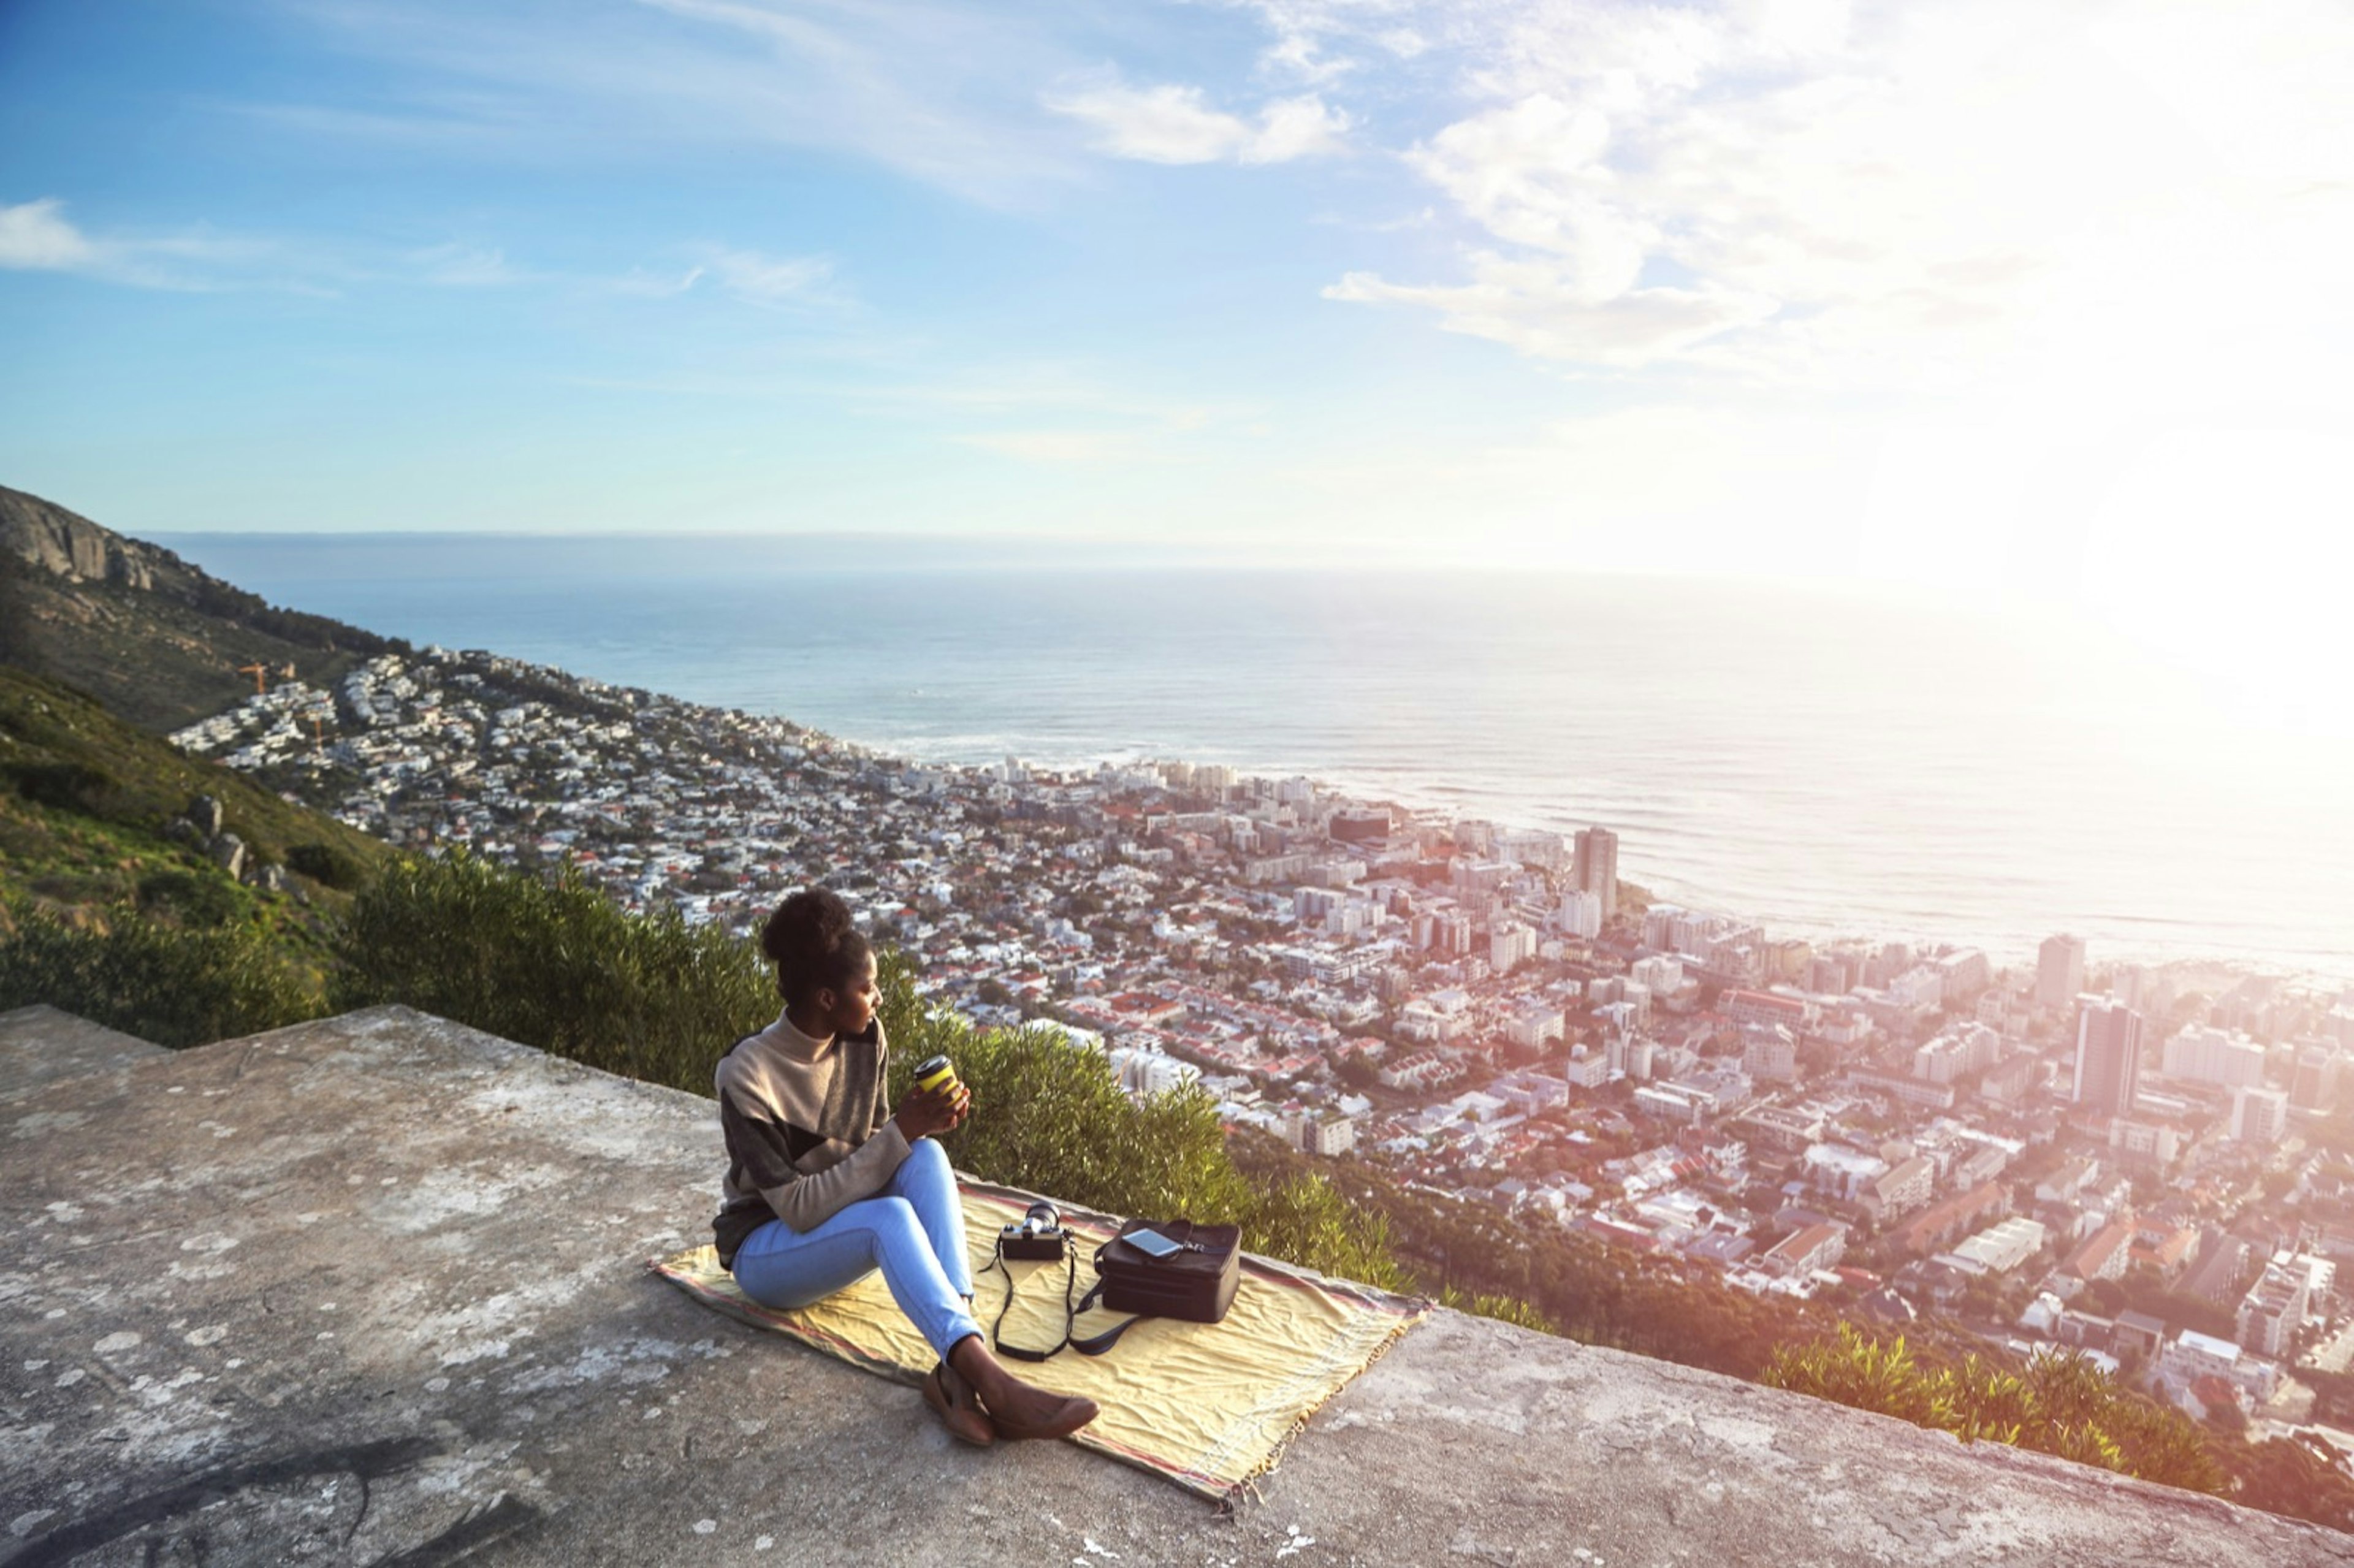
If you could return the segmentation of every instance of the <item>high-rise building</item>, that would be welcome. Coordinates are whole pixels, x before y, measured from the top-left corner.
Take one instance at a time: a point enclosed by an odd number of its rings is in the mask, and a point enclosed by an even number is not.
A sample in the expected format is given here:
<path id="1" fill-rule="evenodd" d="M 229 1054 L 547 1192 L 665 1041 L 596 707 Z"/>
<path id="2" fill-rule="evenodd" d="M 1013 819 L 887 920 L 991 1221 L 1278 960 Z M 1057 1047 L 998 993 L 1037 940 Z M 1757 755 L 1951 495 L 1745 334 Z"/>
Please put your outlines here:
<path id="1" fill-rule="evenodd" d="M 1596 895 L 1601 900 L 1603 919 L 1607 923 L 1617 912 L 1618 838 L 1615 832 L 1598 826 L 1581 831 L 1575 835 L 1573 876 L 1577 888 Z"/>
<path id="2" fill-rule="evenodd" d="M 2228 1135 L 2235 1141 L 2263 1146 L 2278 1143 L 2285 1132 L 2288 1096 L 2283 1091 L 2261 1087 L 2240 1087 L 2233 1090 Z"/>
<path id="3" fill-rule="evenodd" d="M 2040 948 L 2036 997 L 2038 1005 L 2056 1010 L 2069 1006 L 2084 987 L 2085 943 L 2082 938 L 2063 934 L 2046 938 Z"/>
<path id="4" fill-rule="evenodd" d="M 2143 1021 L 2137 1013 L 2117 1002 L 2088 1001 L 2080 1018 L 2071 1099 L 2114 1116 L 2126 1116 L 2132 1111 L 2141 1064 Z"/>
<path id="5" fill-rule="evenodd" d="M 2317 1041 L 2296 1042 L 2297 1052 L 2289 1103 L 2297 1109 L 2325 1112 L 2334 1107 L 2340 1058 L 2331 1043 Z"/>

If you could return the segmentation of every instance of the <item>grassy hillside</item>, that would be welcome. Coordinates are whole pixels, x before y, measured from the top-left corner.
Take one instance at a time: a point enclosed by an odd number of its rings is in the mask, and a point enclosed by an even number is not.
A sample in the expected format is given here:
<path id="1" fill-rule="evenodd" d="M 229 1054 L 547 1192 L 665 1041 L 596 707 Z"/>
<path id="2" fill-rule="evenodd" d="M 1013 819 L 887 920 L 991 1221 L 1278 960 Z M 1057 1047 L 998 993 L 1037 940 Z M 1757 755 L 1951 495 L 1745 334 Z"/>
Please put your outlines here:
<path id="1" fill-rule="evenodd" d="M 0 664 L 0 901 L 77 911 L 76 918 L 104 919 L 108 910 L 136 910 L 193 927 L 257 921 L 294 939 L 391 857 L 389 846 L 283 800 L 226 768 L 189 758 L 110 714 L 99 702 L 54 681 Z M 289 895 L 270 895 L 234 880 L 196 843 L 173 840 L 165 830 L 201 794 L 222 803 L 225 831 L 243 839 L 251 858 L 293 870 Z"/>

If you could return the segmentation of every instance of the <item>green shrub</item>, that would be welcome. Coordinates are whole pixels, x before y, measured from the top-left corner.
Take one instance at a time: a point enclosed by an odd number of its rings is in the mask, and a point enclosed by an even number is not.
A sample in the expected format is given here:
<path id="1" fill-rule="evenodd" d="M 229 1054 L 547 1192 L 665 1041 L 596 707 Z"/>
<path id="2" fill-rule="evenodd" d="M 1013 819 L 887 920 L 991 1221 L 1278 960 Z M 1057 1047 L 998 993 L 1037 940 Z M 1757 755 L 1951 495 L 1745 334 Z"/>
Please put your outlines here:
<path id="1" fill-rule="evenodd" d="M 17 795 L 34 804 L 85 814 L 100 814 L 119 789 L 118 781 L 107 770 L 78 762 L 18 763 L 6 771 Z"/>
<path id="2" fill-rule="evenodd" d="M 264 933 L 243 924 L 193 930 L 158 923 L 125 911 L 99 925 L 71 926 L 48 912 L 21 905 L 0 912 L 0 1011 L 42 1002 L 159 1044 L 183 1047 L 258 1033 L 317 1016 L 321 1001 L 303 976 L 276 951 Z"/>
<path id="3" fill-rule="evenodd" d="M 942 1140 L 954 1164 L 982 1178 L 1116 1214 L 1240 1224 L 1247 1248 L 1325 1273 L 1396 1289 L 1409 1284 L 1390 1252 L 1381 1217 L 1355 1210 L 1321 1177 L 1301 1177 L 1259 1186 L 1245 1176 L 1230 1160 L 1214 1101 L 1195 1087 L 1134 1100 L 1119 1086 L 1103 1057 L 1044 1027 L 980 1032 L 955 1013 L 928 1007 L 915 993 L 908 967 L 894 953 L 880 964 L 883 1021 L 892 1044 L 891 1096 L 895 1104 L 911 1082 L 913 1066 L 934 1054 L 949 1054 L 973 1097 L 978 1114 Z"/>
<path id="4" fill-rule="evenodd" d="M 1529 1302 L 1511 1296 L 1486 1293 L 1469 1294 L 1451 1286 L 1442 1288 L 1437 1298 L 1440 1305 L 1472 1315 L 1490 1318 L 1534 1331 L 1559 1336 L 1561 1330 L 1551 1319 Z"/>
<path id="5" fill-rule="evenodd" d="M 197 927 L 220 927 L 237 919 L 249 909 L 250 900 L 223 874 L 207 874 L 186 870 L 164 870 L 147 874 L 138 884 L 138 898 L 143 908 L 166 911 L 176 916 L 182 925 Z"/>
<path id="6" fill-rule="evenodd" d="M 334 932 L 334 1001 L 339 1009 L 398 1002 L 619 1074 L 708 1095 L 716 1060 L 733 1042 L 775 1015 L 775 992 L 752 948 L 718 927 L 689 925 L 671 907 L 632 916 L 565 863 L 543 878 L 458 851 L 442 859 L 398 860 L 356 898 Z"/>
<path id="7" fill-rule="evenodd" d="M 2043 1355 L 2015 1374 L 1970 1354 L 1953 1366 L 1932 1369 L 1914 1360 L 1902 1336 L 1883 1343 L 1842 1322 L 1836 1340 L 1782 1349 L 1771 1359 L 1759 1382 L 1953 1433 L 1967 1441 L 1997 1441 L 2189 1489 L 2221 1494 L 2229 1484 L 2195 1425 L 2179 1414 L 2125 1390 L 2082 1355 Z"/>
<path id="8" fill-rule="evenodd" d="M 343 891 L 355 891 L 366 879 L 366 868 L 357 857 L 334 845 L 316 842 L 295 844 L 288 849 L 285 862 L 290 869 L 324 886 Z"/>

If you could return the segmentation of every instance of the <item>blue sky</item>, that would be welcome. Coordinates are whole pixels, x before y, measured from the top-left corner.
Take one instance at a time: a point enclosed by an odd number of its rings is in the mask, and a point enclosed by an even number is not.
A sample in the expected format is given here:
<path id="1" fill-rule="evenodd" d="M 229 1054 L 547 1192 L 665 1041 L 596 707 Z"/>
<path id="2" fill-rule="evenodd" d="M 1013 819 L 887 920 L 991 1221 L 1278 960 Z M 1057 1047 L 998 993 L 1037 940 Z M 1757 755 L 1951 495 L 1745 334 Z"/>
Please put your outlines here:
<path id="1" fill-rule="evenodd" d="M 1811 0 L 1651 5 L 1539 0 L 1306 0 L 1009 5 L 994 0 L 16 0 L 0 21 L 0 477 L 135 534 L 190 530 L 790 530 L 1083 535 L 1259 554 L 1897 579 L 1968 593 L 2046 592 L 2130 627 L 2246 604 L 2250 634 L 2324 612 L 2352 559 L 2338 524 L 2354 325 L 2341 277 L 2354 224 L 2354 17 L 2329 0 L 1881 5 Z"/>

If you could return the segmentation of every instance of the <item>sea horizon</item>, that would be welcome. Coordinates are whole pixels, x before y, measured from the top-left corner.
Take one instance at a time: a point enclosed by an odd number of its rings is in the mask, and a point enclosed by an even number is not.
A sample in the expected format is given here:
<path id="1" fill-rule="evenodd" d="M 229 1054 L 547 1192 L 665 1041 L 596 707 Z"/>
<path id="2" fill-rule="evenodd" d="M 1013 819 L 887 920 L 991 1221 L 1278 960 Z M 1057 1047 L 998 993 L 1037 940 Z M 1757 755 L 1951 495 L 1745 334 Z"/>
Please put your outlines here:
<path id="1" fill-rule="evenodd" d="M 2069 930 L 2103 963 L 2203 961 L 2354 978 L 2354 920 L 2334 889 L 2354 884 L 2354 847 L 2332 829 L 2327 778 L 2346 751 L 2330 741 L 2232 726 L 2118 644 L 2057 620 L 1967 612 L 1859 585 L 1538 571 L 1101 563 L 989 547 L 949 562 L 862 557 L 852 537 L 191 534 L 149 535 L 214 574 L 279 602 L 421 644 L 475 647 L 709 705 L 780 716 L 883 754 L 959 766 L 1018 756 L 1047 768 L 1172 758 L 1316 779 L 1363 799 L 1565 833 L 1596 822 L 1620 832 L 1622 873 L 1662 900 L 1755 918 L 1776 936 L 1974 944 L 1999 964 L 2029 962 L 2042 937 Z"/>

